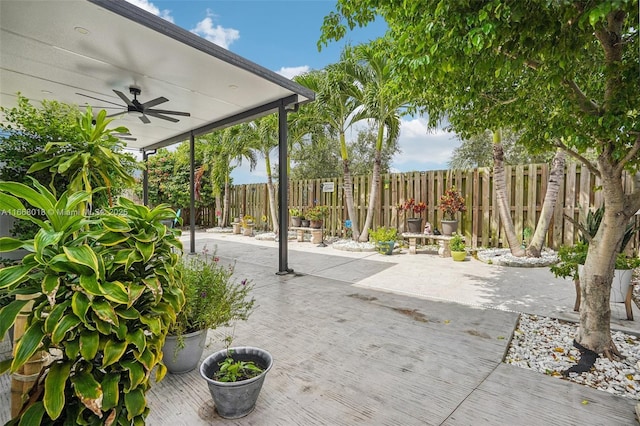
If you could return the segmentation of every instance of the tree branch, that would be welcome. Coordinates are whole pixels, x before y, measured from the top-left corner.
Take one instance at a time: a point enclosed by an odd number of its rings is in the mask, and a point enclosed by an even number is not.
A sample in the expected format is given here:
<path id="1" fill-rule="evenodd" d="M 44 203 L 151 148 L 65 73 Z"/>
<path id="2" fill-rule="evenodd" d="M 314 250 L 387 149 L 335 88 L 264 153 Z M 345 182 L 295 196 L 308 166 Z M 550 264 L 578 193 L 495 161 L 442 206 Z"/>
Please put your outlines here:
<path id="1" fill-rule="evenodd" d="M 599 105 L 592 100 L 588 99 L 584 93 L 573 80 L 564 80 L 563 83 L 570 88 L 570 89 L 575 96 L 581 109 L 585 112 L 596 116 L 600 114 L 600 109 Z"/>
<path id="2" fill-rule="evenodd" d="M 554 145 L 562 149 L 570 155 L 579 161 L 589 169 L 592 173 L 598 177 L 601 177 L 600 171 L 587 159 L 578 153 L 574 151 L 569 148 L 559 140 L 554 140 Z"/>
<path id="3" fill-rule="evenodd" d="M 634 144 L 627 153 L 624 158 L 619 161 L 616 167 L 619 170 L 623 168 L 627 163 L 633 159 L 635 159 L 637 155 L 640 150 L 640 135 L 636 140 Z"/>
<path id="4" fill-rule="evenodd" d="M 563 217 L 570 222 L 575 226 L 581 231 L 583 237 L 587 240 L 590 245 L 593 239 L 585 227 L 577 221 L 565 213 L 563 213 Z"/>

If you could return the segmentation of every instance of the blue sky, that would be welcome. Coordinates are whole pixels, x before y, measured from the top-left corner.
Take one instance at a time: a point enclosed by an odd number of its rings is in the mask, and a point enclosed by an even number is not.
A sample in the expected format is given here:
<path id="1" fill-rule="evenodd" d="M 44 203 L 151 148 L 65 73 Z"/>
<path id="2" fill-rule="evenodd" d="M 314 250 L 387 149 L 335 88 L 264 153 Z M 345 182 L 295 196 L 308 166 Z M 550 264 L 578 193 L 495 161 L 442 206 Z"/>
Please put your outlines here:
<path id="1" fill-rule="evenodd" d="M 316 47 L 324 17 L 335 8 L 334 0 L 156 0 L 126 0 L 131 3 L 166 19 L 258 64 L 290 78 L 311 69 L 319 69 L 338 60 L 343 46 L 347 43 L 356 44 L 366 42 L 383 35 L 386 27 L 384 21 L 380 20 L 362 29 L 357 29 L 347 34 L 345 40 L 331 43 L 319 53 Z M 425 119 L 420 117 L 403 118 L 399 143 L 402 152 L 394 157 L 392 164 L 393 171 L 402 172 L 420 170 L 446 169 L 452 150 L 460 144 L 456 136 L 439 130 L 434 131 L 427 128 Z M 232 174 L 235 184 L 266 182 L 264 161 L 260 161 L 257 169 L 250 174 L 247 165 L 236 168 Z M 358 131 L 354 129 L 348 137 L 355 138 Z"/>

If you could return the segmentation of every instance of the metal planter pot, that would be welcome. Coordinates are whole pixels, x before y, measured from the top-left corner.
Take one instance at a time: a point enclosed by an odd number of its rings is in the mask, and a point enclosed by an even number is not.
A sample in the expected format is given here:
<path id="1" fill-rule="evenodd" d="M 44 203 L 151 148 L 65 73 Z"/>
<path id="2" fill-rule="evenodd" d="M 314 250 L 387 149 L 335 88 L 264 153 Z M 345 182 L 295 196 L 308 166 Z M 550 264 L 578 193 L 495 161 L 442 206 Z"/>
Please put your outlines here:
<path id="1" fill-rule="evenodd" d="M 260 391 L 267 373 L 271 369 L 273 362 L 271 354 L 263 349 L 252 347 L 230 348 L 233 360 L 252 361 L 264 370 L 260 375 L 251 379 L 234 382 L 221 382 L 211 379 L 219 368 L 219 363 L 225 360 L 228 355 L 227 349 L 216 352 L 205 359 L 200 367 L 200 374 L 206 380 L 218 414 L 223 418 L 234 419 L 246 416 L 254 409 Z"/>
<path id="2" fill-rule="evenodd" d="M 423 232 L 422 225 L 422 218 L 410 218 L 408 219 L 407 220 L 407 224 L 408 232 L 411 233 L 421 233 Z"/>
<path id="3" fill-rule="evenodd" d="M 442 234 L 446 236 L 449 236 L 456 232 L 458 227 L 458 221 L 456 220 L 452 221 L 448 220 L 442 220 L 441 223 L 442 230 Z"/>
<path id="4" fill-rule="evenodd" d="M 178 344 L 177 336 L 167 336 L 163 348 L 163 362 L 170 373 L 177 374 L 181 374 L 186 373 L 195 369 L 202 356 L 206 341 L 207 334 L 207 330 L 201 330 L 183 335 L 185 347 L 176 351 Z"/>

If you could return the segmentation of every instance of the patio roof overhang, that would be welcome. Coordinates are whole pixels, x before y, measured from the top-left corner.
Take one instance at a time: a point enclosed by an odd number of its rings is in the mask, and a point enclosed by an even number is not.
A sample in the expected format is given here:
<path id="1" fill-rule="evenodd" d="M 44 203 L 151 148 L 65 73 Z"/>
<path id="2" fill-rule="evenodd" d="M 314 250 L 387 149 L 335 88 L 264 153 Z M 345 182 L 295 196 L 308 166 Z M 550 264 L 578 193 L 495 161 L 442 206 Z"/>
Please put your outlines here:
<path id="1" fill-rule="evenodd" d="M 126 110 L 124 101 L 112 91 L 117 90 L 130 97 L 129 88 L 136 85 L 141 91 L 138 100 L 142 103 L 160 97 L 166 97 L 169 101 L 154 107 L 159 109 L 189 112 L 189 117 L 179 116 L 176 123 L 152 117 L 146 125 L 137 112 L 122 114 L 112 124 L 127 127 L 135 140 L 127 141 L 128 148 L 147 152 L 189 139 L 192 149 L 191 172 L 191 253 L 195 246 L 194 170 L 193 149 L 194 137 L 275 112 L 279 113 L 280 182 L 279 191 L 279 229 L 287 229 L 288 217 L 287 205 L 288 179 L 286 167 L 287 134 L 286 111 L 296 109 L 298 105 L 314 100 L 315 94 L 306 88 L 123 0 L 0 0 L 0 106 L 15 107 L 18 92 L 33 102 L 48 99 L 81 106 L 90 104 L 96 111 L 105 106 L 110 114 Z M 287 264 L 287 238 L 280 238 L 279 274 L 291 272 Z"/>
<path id="2" fill-rule="evenodd" d="M 142 89 L 138 99 L 143 102 L 163 96 L 170 100 L 154 108 L 190 112 L 190 117 L 178 117 L 177 123 L 150 117 L 151 123 L 144 124 L 136 111 L 119 116 L 113 124 L 127 127 L 135 141 L 127 141 L 128 149 L 151 150 L 189 139 L 192 132 L 195 136 L 277 111 L 283 102 L 287 108 L 313 100 L 314 93 L 300 85 L 123 0 L 75 0 L 55 1 L 1 0 L 0 5 L 0 105 L 7 107 L 15 106 L 18 92 L 32 101 L 50 99 L 81 106 L 106 107 L 109 114 L 127 110 L 124 103 L 112 90 L 119 90 L 130 98 L 129 87 L 134 85 Z M 101 99 L 108 102 L 100 102 L 89 97 Z"/>

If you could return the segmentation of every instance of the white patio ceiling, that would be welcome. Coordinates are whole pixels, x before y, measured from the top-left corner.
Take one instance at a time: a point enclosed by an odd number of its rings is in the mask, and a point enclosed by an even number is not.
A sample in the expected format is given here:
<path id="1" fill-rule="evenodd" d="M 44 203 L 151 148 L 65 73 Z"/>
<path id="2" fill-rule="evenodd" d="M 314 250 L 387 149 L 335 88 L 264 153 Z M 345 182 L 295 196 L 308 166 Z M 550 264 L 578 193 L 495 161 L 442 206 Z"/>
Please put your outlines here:
<path id="1" fill-rule="evenodd" d="M 176 123 L 150 117 L 150 124 L 144 124 L 135 112 L 122 115 L 112 124 L 126 126 L 136 140 L 127 142 L 128 148 L 149 150 L 188 139 L 191 130 L 196 135 L 272 112 L 282 105 L 287 107 L 315 99 L 313 92 L 283 77 L 122 0 L 100 0 L 28 1 L 0 0 L 0 105 L 7 107 L 15 106 L 18 92 L 33 101 L 50 99 L 72 104 L 115 107 L 109 113 L 125 110 L 124 103 L 112 90 L 118 90 L 130 97 L 129 86 L 138 86 L 142 92 L 138 99 L 142 103 L 164 95 L 169 101 L 154 108 L 189 112 L 191 117 L 177 117 L 180 121 Z M 122 106 L 92 100 L 86 96 L 102 99 Z"/>

